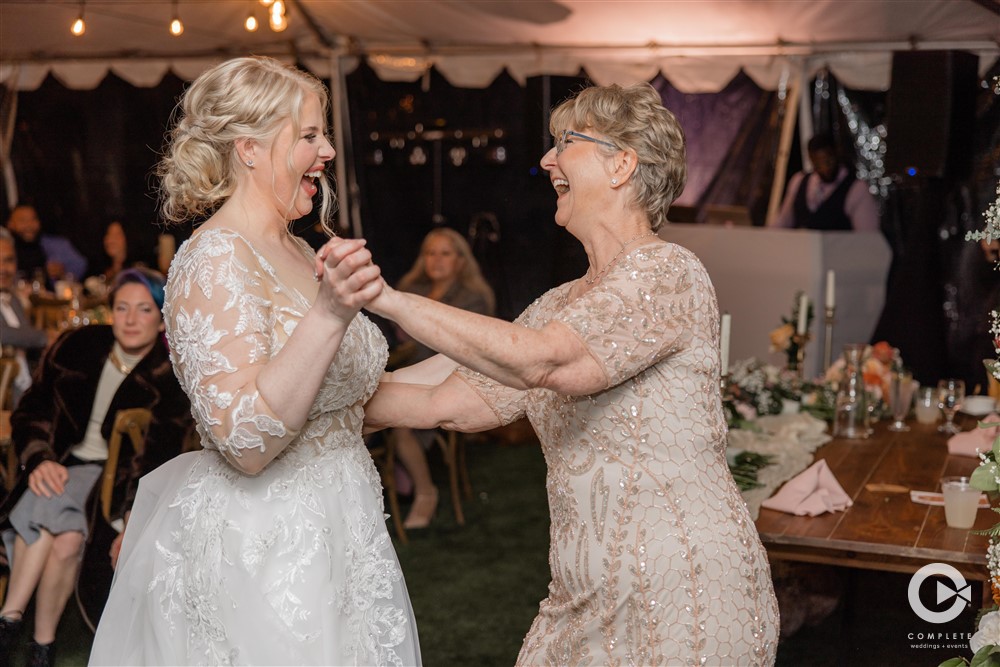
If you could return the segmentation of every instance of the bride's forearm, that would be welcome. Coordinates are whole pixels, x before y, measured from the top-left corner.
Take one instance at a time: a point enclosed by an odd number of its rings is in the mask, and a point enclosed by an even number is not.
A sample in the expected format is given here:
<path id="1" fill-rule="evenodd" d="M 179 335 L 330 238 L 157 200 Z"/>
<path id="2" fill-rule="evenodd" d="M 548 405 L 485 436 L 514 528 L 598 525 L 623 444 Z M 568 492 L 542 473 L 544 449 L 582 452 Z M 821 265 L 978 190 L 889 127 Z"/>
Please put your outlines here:
<path id="1" fill-rule="evenodd" d="M 460 364 L 442 354 L 438 354 L 418 363 L 387 373 L 381 378 L 381 382 L 397 382 L 422 385 L 437 385 L 443 382 Z"/>
<path id="2" fill-rule="evenodd" d="M 539 387 L 551 364 L 547 361 L 548 346 L 541 331 L 445 305 L 439 302 L 412 294 L 391 290 L 369 305 L 370 310 L 397 323 L 413 338 L 441 352 L 457 362 L 515 388 Z"/>

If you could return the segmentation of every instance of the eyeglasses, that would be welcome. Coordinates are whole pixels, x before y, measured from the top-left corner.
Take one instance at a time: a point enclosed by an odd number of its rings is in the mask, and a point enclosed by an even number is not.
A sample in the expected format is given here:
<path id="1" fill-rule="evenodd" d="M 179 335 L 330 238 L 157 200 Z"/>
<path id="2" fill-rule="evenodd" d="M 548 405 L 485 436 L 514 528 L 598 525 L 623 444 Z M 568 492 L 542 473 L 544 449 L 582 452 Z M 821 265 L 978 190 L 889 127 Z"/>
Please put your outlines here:
<path id="1" fill-rule="evenodd" d="M 562 153 L 568 143 L 572 143 L 569 137 L 576 137 L 582 140 L 605 145 L 614 148 L 618 147 L 614 144 L 603 140 L 597 139 L 581 133 L 566 129 L 564 129 L 555 143 L 557 155 Z"/>

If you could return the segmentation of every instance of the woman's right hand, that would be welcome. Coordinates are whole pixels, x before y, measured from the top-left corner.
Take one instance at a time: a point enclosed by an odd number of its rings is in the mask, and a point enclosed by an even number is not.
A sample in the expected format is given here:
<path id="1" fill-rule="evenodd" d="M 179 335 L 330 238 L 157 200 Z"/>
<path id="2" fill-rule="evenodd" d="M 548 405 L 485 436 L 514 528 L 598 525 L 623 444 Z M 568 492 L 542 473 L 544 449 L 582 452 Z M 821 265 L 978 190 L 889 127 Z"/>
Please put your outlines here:
<path id="1" fill-rule="evenodd" d="M 361 308 L 378 296 L 384 285 L 379 267 L 373 264 L 371 254 L 365 247 L 365 241 L 361 239 L 348 239 L 332 238 L 317 253 L 317 263 L 316 270 L 321 284 L 316 305 L 322 305 L 333 316 L 345 322 L 353 318 Z"/>
<path id="2" fill-rule="evenodd" d="M 49 498 L 63 493 L 65 489 L 65 484 L 68 479 L 68 468 L 54 461 L 42 461 L 30 474 L 28 480 L 29 489 L 38 496 Z"/>
<path id="3" fill-rule="evenodd" d="M 394 321 L 391 312 L 392 310 L 391 305 L 394 299 L 400 292 L 387 284 L 383 284 L 383 286 L 380 293 L 365 306 L 368 311 L 374 314 L 385 318 Z M 412 338 L 404 331 L 400 329 L 406 337 L 407 340 Z"/>

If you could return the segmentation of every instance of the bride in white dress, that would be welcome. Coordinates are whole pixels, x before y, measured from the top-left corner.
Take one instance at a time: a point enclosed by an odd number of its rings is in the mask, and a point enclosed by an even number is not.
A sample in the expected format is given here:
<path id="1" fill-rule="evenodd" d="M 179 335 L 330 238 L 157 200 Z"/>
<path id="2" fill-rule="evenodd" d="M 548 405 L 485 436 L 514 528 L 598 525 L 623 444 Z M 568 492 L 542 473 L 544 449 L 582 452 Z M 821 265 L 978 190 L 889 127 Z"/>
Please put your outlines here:
<path id="1" fill-rule="evenodd" d="M 380 292 L 381 282 L 362 241 L 333 240 L 317 254 L 288 232 L 287 222 L 310 212 L 316 192 L 323 190 L 322 219 L 327 219 L 330 197 L 321 173 L 335 152 L 324 135 L 326 91 L 314 77 L 266 58 L 242 58 L 226 62 L 201 75 L 183 96 L 182 111 L 161 166 L 164 216 L 171 222 L 211 216 L 179 250 L 170 268 L 164 312 L 174 369 L 190 399 L 204 450 L 175 458 L 143 478 L 126 530 L 110 597 L 98 628 L 90 660 L 97 665 L 203 664 L 208 665 L 412 665 L 421 663 L 416 629 L 402 574 L 385 526 L 380 481 L 361 436 L 364 403 L 374 392 L 388 356 L 384 338 L 358 310 Z"/>

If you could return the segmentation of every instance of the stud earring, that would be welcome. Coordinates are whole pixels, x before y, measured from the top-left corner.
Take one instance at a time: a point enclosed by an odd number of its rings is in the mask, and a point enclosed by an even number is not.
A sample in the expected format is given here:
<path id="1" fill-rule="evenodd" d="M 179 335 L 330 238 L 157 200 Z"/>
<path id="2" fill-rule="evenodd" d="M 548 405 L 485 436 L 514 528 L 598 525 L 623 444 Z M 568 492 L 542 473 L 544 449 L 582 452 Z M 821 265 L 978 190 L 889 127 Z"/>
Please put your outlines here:
<path id="1" fill-rule="evenodd" d="M 617 185 L 618 181 L 618 179 L 614 178 L 610 180 L 612 185 Z"/>
<path id="2" fill-rule="evenodd" d="M 253 160 L 248 159 L 245 164 L 249 167 L 253 168 L 254 164 Z"/>

